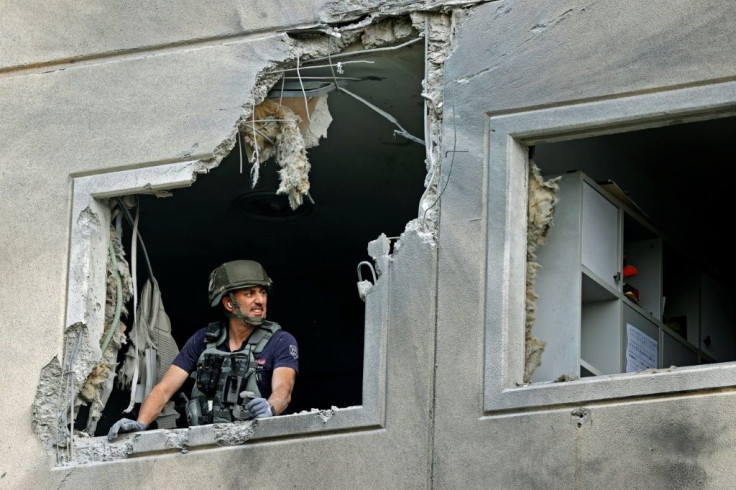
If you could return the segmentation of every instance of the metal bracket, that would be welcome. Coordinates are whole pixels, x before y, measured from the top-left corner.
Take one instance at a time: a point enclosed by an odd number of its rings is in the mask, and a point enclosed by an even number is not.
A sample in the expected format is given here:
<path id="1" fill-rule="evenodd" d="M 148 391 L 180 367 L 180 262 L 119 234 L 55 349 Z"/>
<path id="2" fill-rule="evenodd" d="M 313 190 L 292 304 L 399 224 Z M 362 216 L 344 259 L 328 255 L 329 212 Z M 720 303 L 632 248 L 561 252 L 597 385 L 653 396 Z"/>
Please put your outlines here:
<path id="1" fill-rule="evenodd" d="M 359 282 L 363 281 L 363 279 L 361 271 L 361 266 L 366 265 L 368 266 L 370 270 L 373 277 L 373 284 L 375 284 L 377 280 L 377 279 L 374 267 L 369 261 L 362 261 L 358 264 L 357 269 L 358 278 Z"/>

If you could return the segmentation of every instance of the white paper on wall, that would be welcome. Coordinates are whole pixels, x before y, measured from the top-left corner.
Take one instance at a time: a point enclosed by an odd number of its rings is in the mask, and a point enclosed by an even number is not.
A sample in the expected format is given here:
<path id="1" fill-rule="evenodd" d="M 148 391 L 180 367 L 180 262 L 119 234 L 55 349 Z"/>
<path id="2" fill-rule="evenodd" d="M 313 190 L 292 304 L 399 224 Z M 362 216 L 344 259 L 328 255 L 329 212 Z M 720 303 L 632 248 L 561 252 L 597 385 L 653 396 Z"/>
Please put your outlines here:
<path id="1" fill-rule="evenodd" d="M 657 368 L 658 362 L 658 342 L 650 337 L 634 326 L 627 323 L 626 372 L 633 372 L 653 368 Z"/>

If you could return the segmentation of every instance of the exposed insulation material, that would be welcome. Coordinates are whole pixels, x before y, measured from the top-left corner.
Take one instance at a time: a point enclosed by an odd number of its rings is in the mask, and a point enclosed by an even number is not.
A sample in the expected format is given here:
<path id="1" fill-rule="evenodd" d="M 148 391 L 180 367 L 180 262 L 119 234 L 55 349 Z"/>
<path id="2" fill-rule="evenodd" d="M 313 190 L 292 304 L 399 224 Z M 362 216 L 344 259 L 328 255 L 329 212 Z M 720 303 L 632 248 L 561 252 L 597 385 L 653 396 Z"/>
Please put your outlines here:
<path id="1" fill-rule="evenodd" d="M 107 266 L 107 289 L 105 311 L 105 326 L 103 335 L 100 341 L 101 347 L 106 349 L 102 352 L 102 357 L 89 375 L 79 395 L 77 405 L 90 403 L 89 415 L 86 430 L 87 434 L 94 434 L 98 420 L 101 416 L 113 387 L 118 351 L 126 341 L 125 333 L 126 325 L 120 320 L 117 327 L 114 325 L 119 294 L 123 296 L 119 299 L 122 305 L 117 315 L 121 318 L 128 315 L 125 305 L 133 296 L 133 285 L 129 267 L 121 240 L 114 228 L 110 227 L 110 238 L 115 257 L 108 257 Z M 113 206 L 113 218 L 120 211 Z M 110 335 L 109 345 L 104 345 L 105 339 Z M 109 332 L 110 328 L 117 328 L 115 332 Z M 122 288 L 118 292 L 118 280 Z"/>
<path id="2" fill-rule="evenodd" d="M 531 160 L 529 164 L 528 195 L 527 261 L 526 282 L 526 305 L 525 346 L 526 358 L 523 382 L 528 383 L 537 367 L 541 364 L 541 357 L 546 343 L 532 336 L 532 330 L 535 320 L 535 304 L 538 297 L 534 291 L 534 282 L 540 265 L 536 261 L 536 250 L 545 242 L 548 231 L 553 221 L 554 208 L 558 200 L 559 177 L 544 181 L 535 163 Z"/>
<path id="3" fill-rule="evenodd" d="M 251 177 L 253 186 L 258 182 L 258 173 L 261 163 L 274 156 L 279 166 L 280 185 L 276 193 L 288 195 L 291 208 L 295 209 L 303 203 L 303 197 L 309 192 L 309 176 L 310 164 L 307 158 L 305 141 L 299 126 L 302 120 L 294 111 L 285 105 L 273 100 L 267 99 L 255 108 L 251 124 L 246 122 L 241 129 L 241 133 L 246 145 L 248 145 L 247 154 L 252 165 Z"/>

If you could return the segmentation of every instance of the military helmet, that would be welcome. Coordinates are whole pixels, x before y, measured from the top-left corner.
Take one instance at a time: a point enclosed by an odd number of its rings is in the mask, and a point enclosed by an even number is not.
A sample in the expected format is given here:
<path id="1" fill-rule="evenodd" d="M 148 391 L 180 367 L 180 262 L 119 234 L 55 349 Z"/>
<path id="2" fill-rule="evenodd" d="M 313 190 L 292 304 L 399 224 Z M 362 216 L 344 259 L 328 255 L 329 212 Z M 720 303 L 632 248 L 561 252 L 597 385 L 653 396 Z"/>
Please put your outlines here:
<path id="1" fill-rule="evenodd" d="M 223 295 L 230 291 L 243 288 L 255 286 L 263 286 L 270 290 L 273 283 L 263 267 L 257 262 L 250 260 L 236 260 L 225 263 L 214 269 L 210 275 L 208 288 L 210 305 L 214 307 L 220 302 Z"/>

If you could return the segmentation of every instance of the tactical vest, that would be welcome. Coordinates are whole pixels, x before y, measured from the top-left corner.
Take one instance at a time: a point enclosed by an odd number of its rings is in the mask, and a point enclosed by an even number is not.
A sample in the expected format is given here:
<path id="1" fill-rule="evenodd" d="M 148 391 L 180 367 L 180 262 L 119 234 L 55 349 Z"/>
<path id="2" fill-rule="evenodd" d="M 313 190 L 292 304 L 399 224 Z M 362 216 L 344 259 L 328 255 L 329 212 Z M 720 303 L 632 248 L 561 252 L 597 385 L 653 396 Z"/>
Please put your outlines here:
<path id="1" fill-rule="evenodd" d="M 241 407 L 250 400 L 240 396 L 241 391 L 251 391 L 254 397 L 262 397 L 257 382 L 255 356 L 261 353 L 273 335 L 280 327 L 276 322 L 264 321 L 249 337 L 244 348 L 234 352 L 221 351 L 216 347 L 227 340 L 228 328 L 224 322 L 211 323 L 206 327 L 205 338 L 206 348 L 199 357 L 196 370 L 190 375 L 195 381 L 188 411 L 189 425 L 200 425 L 210 423 L 223 423 L 251 418 L 250 413 Z"/>

